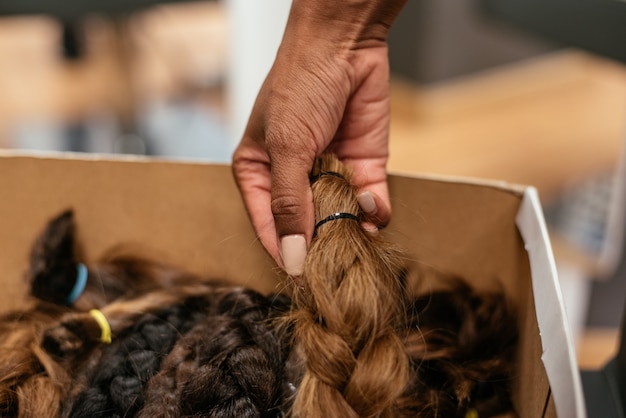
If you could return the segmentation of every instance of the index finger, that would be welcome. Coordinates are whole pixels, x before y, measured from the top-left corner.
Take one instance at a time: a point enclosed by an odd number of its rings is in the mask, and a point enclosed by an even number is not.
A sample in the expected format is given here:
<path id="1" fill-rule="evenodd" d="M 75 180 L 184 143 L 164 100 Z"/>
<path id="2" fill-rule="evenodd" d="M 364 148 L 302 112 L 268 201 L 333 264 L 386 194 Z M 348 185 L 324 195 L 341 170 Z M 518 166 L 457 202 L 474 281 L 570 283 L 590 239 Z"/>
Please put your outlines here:
<path id="1" fill-rule="evenodd" d="M 234 154 L 232 167 L 234 176 L 244 202 L 249 217 L 260 241 L 267 251 L 282 268 L 282 266 L 274 219 L 271 209 L 271 179 L 269 162 L 266 157 L 251 156 L 251 150 L 246 150 L 240 147 Z"/>

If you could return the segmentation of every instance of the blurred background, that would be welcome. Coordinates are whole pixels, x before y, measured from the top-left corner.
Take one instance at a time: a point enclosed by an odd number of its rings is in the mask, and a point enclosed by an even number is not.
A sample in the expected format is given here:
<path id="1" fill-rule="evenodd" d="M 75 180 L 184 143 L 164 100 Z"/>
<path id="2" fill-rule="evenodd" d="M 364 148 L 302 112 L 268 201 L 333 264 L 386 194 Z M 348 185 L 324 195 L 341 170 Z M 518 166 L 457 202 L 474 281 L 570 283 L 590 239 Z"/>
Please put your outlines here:
<path id="1" fill-rule="evenodd" d="M 428 173 L 485 178 L 532 185 L 538 189 L 545 208 L 567 310 L 576 340 L 581 368 L 599 367 L 616 352 L 626 290 L 626 268 L 623 263 L 624 205 L 623 145 L 626 139 L 626 69 L 622 63 L 510 24 L 485 12 L 478 0 L 409 0 L 390 35 L 392 113 L 390 170 L 395 172 Z M 216 0 L 212 1 L 104 0 L 54 2 L 50 0 L 3 0 L 0 4 L 0 148 L 134 154 L 227 163 L 244 129 L 255 96 L 272 62 L 285 25 L 290 0 Z"/>

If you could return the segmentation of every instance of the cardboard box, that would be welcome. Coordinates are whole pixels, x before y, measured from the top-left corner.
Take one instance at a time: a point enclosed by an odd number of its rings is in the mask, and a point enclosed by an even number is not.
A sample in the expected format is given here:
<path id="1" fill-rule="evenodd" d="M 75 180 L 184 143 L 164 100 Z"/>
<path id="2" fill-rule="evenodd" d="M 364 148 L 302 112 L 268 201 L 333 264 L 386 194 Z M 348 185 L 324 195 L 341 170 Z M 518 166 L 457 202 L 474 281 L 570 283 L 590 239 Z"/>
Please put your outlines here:
<path id="1" fill-rule="evenodd" d="M 282 288 L 279 272 L 254 235 L 228 166 L 142 159 L 63 154 L 31 155 L 0 152 L 0 269 L 2 276 L 0 311 L 18 308 L 26 293 L 23 276 L 31 243 L 50 217 L 69 207 L 75 210 L 79 241 L 88 262 L 96 259 L 109 247 L 125 244 L 194 272 L 231 280 L 264 291 L 274 291 Z M 459 275 L 479 288 L 500 285 L 518 306 L 521 338 L 514 388 L 514 402 L 517 413 L 523 418 L 556 417 L 585 418 L 584 402 L 572 344 L 556 277 L 556 271 L 536 191 L 532 188 L 492 182 L 478 183 L 465 179 L 420 178 L 393 174 L 389 179 L 394 213 L 392 222 L 384 233 L 406 249 L 418 267 L 423 281 L 429 280 L 427 271 Z"/>

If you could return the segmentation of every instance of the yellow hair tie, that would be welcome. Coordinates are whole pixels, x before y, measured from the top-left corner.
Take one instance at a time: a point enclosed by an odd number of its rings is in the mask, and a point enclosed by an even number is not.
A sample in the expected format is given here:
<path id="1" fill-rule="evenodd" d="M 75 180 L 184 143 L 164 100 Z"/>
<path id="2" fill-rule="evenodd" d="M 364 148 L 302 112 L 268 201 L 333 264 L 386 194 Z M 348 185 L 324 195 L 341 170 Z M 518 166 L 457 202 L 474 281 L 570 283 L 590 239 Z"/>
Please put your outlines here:
<path id="1" fill-rule="evenodd" d="M 465 418 L 479 418 L 479 415 L 477 410 L 473 408 L 471 408 L 466 411 Z"/>
<path id="2" fill-rule="evenodd" d="M 109 324 L 104 314 L 100 310 L 96 309 L 93 309 L 88 312 L 95 320 L 98 324 L 101 329 L 101 334 L 100 341 L 107 344 L 110 344 L 112 340 L 111 333 L 111 329 Z"/>

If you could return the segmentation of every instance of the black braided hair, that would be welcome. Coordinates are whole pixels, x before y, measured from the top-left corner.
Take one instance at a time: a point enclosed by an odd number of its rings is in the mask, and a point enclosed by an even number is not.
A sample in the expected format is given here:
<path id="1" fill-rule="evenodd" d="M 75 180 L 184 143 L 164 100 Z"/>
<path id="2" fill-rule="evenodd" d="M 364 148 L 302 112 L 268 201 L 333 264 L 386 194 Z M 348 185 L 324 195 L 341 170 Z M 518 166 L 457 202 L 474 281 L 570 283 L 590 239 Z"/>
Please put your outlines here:
<path id="1" fill-rule="evenodd" d="M 112 345 L 104 346 L 94 373 L 90 378 L 86 388 L 75 396 L 75 400 L 64 408 L 70 409 L 69 417 L 123 417 L 134 416 L 143 405 L 143 393 L 145 385 L 159 370 L 163 359 L 170 351 L 179 338 L 186 333 L 197 323 L 206 320 L 209 304 L 206 299 L 193 297 L 180 304 L 165 308 L 161 311 L 154 314 L 147 314 L 140 318 L 133 327 L 118 337 Z"/>
<path id="2" fill-rule="evenodd" d="M 513 377 L 518 335 L 515 310 L 502 291 L 478 291 L 460 279 L 451 279 L 451 288 L 424 295 L 414 299 L 410 312 L 409 333 L 405 343 L 411 359 L 411 379 L 403 400 L 405 416 L 457 417 L 464 418 L 469 409 L 474 409 L 480 417 L 495 416 L 511 411 L 511 385 Z"/>

